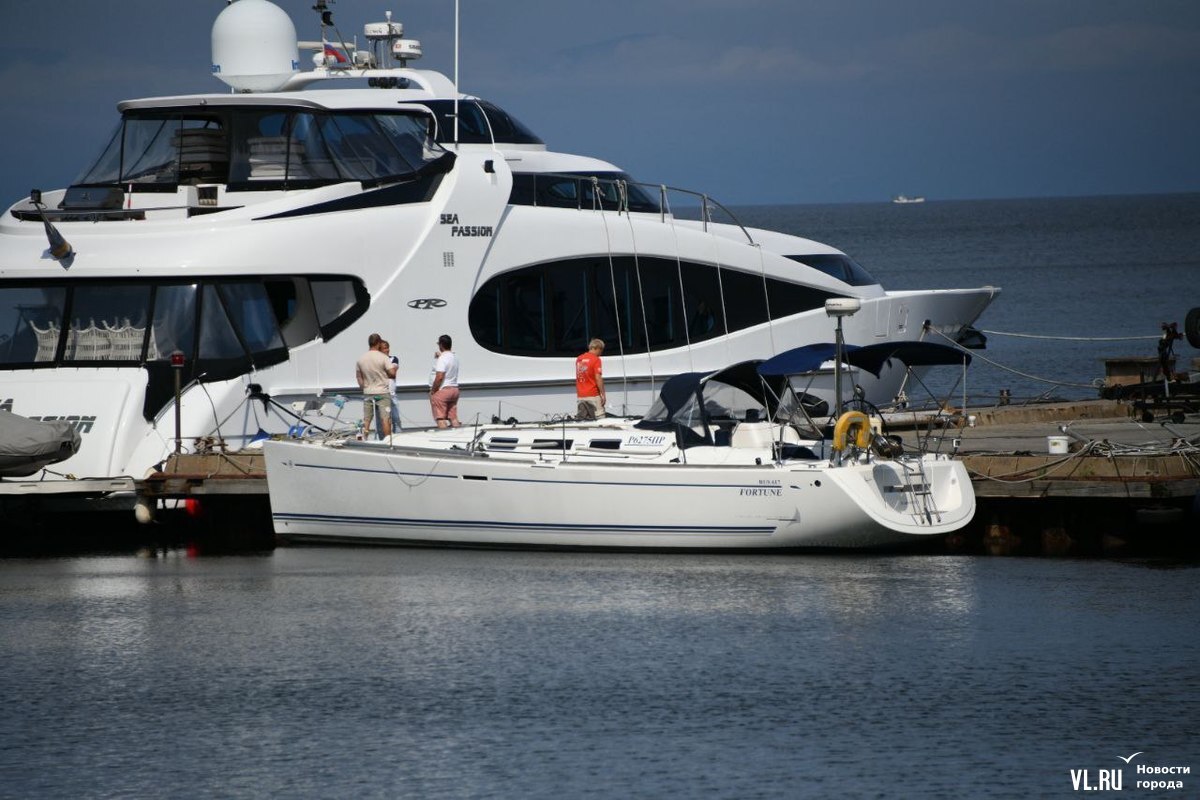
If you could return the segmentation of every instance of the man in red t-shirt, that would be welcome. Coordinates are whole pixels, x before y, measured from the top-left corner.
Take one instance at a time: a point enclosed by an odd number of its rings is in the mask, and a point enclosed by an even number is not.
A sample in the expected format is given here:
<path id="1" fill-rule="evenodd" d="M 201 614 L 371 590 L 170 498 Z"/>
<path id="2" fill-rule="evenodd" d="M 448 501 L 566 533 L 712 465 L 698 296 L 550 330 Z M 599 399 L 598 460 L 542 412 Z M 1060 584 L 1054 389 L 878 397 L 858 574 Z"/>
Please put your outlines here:
<path id="1" fill-rule="evenodd" d="M 577 418 L 583 420 L 599 419 L 606 416 L 605 408 L 606 398 L 602 373 L 602 362 L 600 357 L 606 345 L 601 339 L 595 338 L 590 341 L 588 351 L 576 358 Z"/>

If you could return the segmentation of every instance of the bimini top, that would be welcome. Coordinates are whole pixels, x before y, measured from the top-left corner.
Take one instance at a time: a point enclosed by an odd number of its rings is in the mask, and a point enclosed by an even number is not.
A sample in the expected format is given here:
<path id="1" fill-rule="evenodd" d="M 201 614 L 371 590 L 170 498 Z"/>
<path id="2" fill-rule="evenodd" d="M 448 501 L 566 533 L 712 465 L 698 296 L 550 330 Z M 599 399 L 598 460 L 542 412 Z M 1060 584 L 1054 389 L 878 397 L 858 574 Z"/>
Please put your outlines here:
<path id="1" fill-rule="evenodd" d="M 970 365 L 971 355 L 951 346 L 932 342 L 900 341 L 861 346 L 843 345 L 843 359 L 845 363 L 866 370 L 878 378 L 884 365 L 894 357 L 907 366 Z M 801 374 L 819 369 L 821 364 L 836 357 L 837 347 L 834 343 L 817 343 L 788 350 L 760 363 L 757 372 L 764 376 L 783 376 Z"/>
<path id="2" fill-rule="evenodd" d="M 758 370 L 762 360 L 752 360 L 738 363 L 711 373 L 694 372 L 678 374 L 665 382 L 654 405 L 636 427 L 657 430 L 707 428 L 717 419 L 741 419 L 749 410 L 760 419 L 771 419 L 787 387 L 787 377 L 782 375 L 761 375 Z"/>

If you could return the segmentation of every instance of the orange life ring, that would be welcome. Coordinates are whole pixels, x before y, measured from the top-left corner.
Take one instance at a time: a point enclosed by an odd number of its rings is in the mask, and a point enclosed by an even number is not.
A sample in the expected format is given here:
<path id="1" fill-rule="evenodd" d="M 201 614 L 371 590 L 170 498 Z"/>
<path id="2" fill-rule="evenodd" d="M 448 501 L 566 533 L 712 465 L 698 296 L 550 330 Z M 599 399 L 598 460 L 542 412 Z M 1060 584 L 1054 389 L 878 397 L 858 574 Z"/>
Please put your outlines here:
<path id="1" fill-rule="evenodd" d="M 865 413 L 858 411 L 849 411 L 842 414 L 834 426 L 832 449 L 838 451 L 845 449 L 850 431 L 854 429 L 854 445 L 860 449 L 867 449 L 870 445 L 873 438 L 869 418 Z"/>

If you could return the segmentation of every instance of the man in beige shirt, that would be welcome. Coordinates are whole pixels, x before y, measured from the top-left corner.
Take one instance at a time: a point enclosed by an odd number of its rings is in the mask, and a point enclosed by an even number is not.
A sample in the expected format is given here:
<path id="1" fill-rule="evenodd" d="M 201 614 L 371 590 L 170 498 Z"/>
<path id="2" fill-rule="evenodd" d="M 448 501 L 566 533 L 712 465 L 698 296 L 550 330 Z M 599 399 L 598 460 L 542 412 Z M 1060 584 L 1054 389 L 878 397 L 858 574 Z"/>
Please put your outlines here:
<path id="1" fill-rule="evenodd" d="M 391 415 L 391 395 L 388 381 L 396 376 L 397 368 L 381 350 L 382 337 L 377 333 L 371 333 L 368 339 L 369 349 L 356 363 L 356 380 L 363 393 L 363 416 L 364 436 L 368 435 L 377 411 L 380 416 L 381 431 L 384 437 L 390 436 L 392 432 Z"/>

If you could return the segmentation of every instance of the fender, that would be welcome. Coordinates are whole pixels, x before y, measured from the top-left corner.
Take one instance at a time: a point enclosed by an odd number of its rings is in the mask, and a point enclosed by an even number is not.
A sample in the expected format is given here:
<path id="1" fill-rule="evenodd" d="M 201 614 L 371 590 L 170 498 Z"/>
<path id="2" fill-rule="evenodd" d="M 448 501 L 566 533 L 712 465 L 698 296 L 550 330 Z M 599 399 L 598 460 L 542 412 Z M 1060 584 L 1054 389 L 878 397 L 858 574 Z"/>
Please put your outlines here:
<path id="1" fill-rule="evenodd" d="M 849 411 L 842 414 L 834 426 L 832 449 L 837 452 L 845 449 L 850 431 L 854 429 L 854 445 L 860 449 L 868 449 L 873 439 L 869 418 L 865 413 L 858 411 Z"/>

